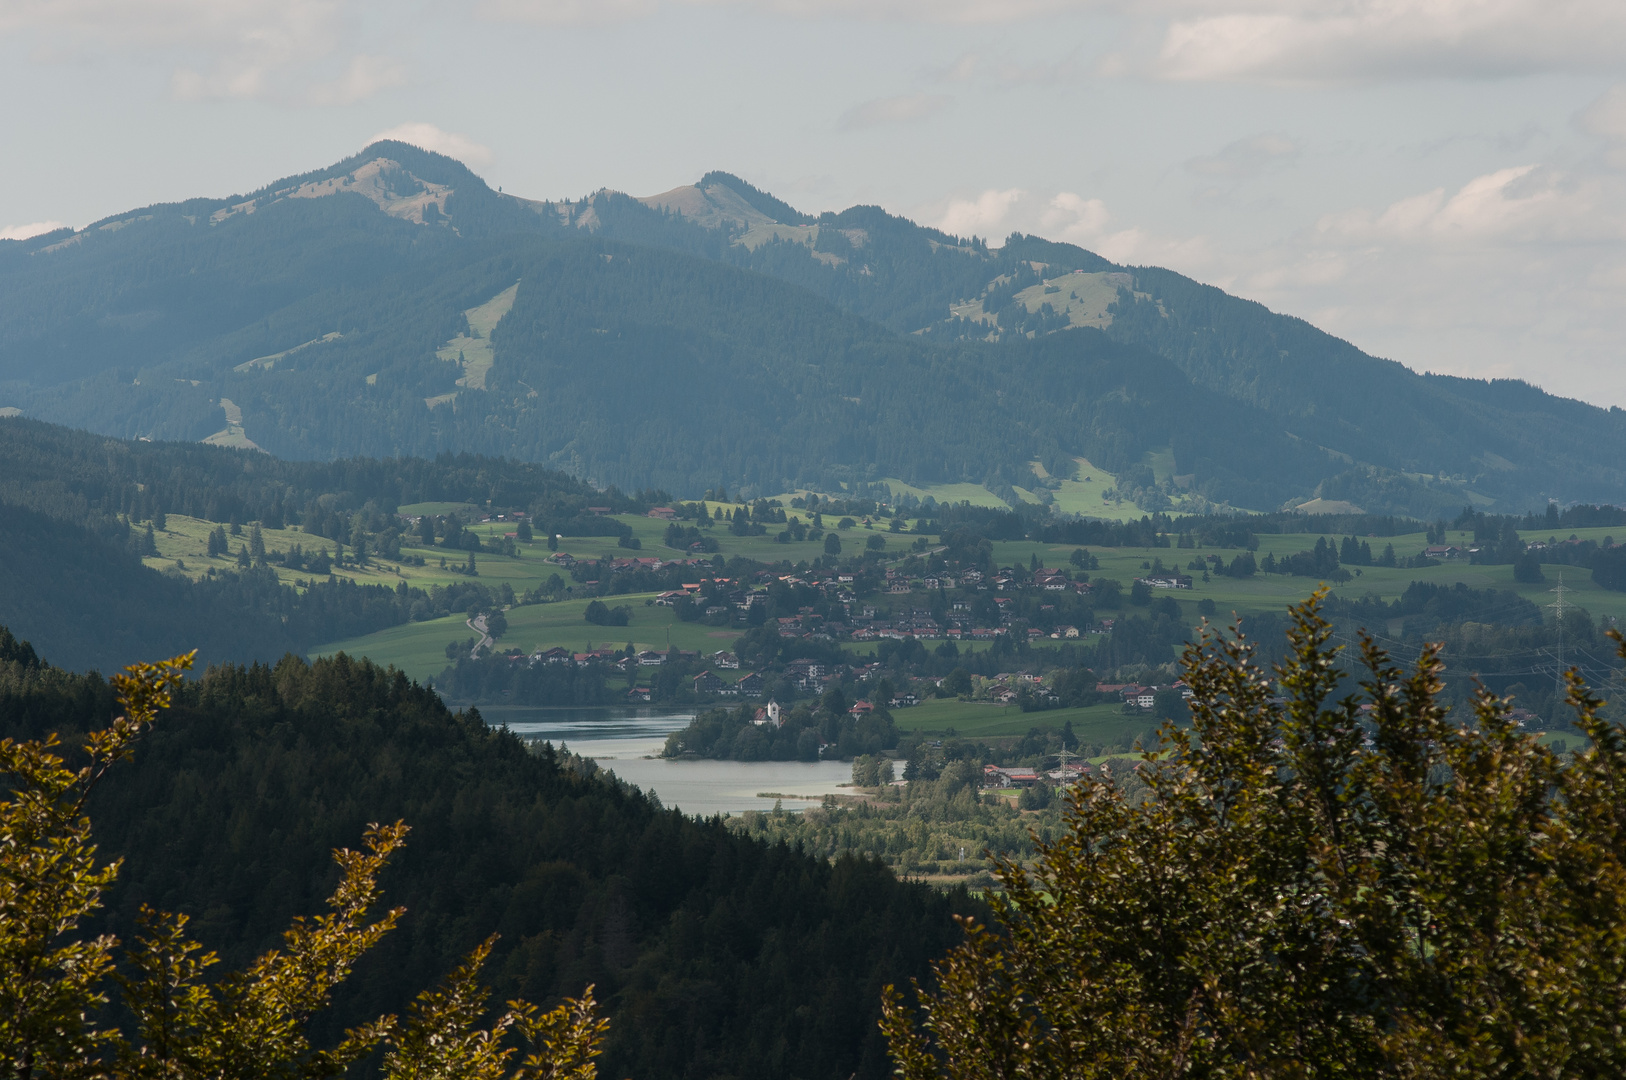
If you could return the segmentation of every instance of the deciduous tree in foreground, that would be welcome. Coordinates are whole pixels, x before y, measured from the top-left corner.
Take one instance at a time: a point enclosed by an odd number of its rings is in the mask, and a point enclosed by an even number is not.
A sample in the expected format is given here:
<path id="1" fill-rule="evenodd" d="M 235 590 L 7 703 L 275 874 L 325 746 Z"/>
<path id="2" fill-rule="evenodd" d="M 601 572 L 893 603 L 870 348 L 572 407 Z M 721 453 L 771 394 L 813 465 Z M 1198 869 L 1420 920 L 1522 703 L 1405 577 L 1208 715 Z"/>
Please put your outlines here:
<path id="1" fill-rule="evenodd" d="M 369 828 L 365 851 L 335 851 L 342 877 L 325 916 L 295 920 L 281 947 L 260 957 L 247 970 L 205 981 L 217 958 L 186 937 L 186 917 L 143 908 L 143 931 L 118 966 L 112 937 L 85 938 L 75 932 L 116 879 L 119 863 L 98 864 L 84 801 L 100 777 L 131 754 L 137 738 L 153 724 L 192 658 L 190 654 L 160 663 L 136 665 L 114 679 L 125 713 L 85 742 L 86 765 L 74 770 L 53 752 L 59 741 L 0 741 L 0 769 L 7 777 L 6 801 L 0 801 L 0 1080 L 124 1078 L 254 1080 L 315 1080 L 342 1075 L 346 1067 L 383 1044 L 385 1077 L 399 1080 L 592 1080 L 606 1022 L 596 1018 L 591 990 L 547 1013 L 517 1000 L 487 1028 L 479 1026 L 488 994 L 477 979 L 492 942 L 484 942 L 439 990 L 421 993 L 404 1021 L 388 1015 L 352 1030 L 338 1046 L 321 1050 L 309 1044 L 304 1028 L 359 957 L 398 923 L 402 909 L 371 915 L 379 896 L 377 875 L 408 833 L 404 823 Z M 99 1020 L 113 982 L 120 986 L 136 1029 L 128 1034 Z"/>
<path id="2" fill-rule="evenodd" d="M 890 987 L 883 1026 L 903 1078 L 1132 1077 L 1596 1077 L 1626 1075 L 1626 739 L 1573 672 L 1568 696 L 1591 747 L 1563 761 L 1517 730 L 1506 701 L 1480 692 L 1468 723 L 1451 722 L 1440 702 L 1442 658 L 1430 648 L 1408 672 L 1363 637 L 1361 693 L 1346 696 L 1318 596 L 1295 611 L 1289 658 L 1274 676 L 1253 663 L 1251 642 L 1207 631 L 1184 655 L 1194 720 L 1189 730 L 1167 729 L 1140 768 L 1151 794 L 1133 803 L 1107 780 L 1087 780 L 1071 797 L 1069 835 L 1042 850 L 1034 870 L 1002 864 L 1003 896 L 991 898 L 997 929 L 968 923 L 964 944 L 942 962 L 918 1017 Z"/>

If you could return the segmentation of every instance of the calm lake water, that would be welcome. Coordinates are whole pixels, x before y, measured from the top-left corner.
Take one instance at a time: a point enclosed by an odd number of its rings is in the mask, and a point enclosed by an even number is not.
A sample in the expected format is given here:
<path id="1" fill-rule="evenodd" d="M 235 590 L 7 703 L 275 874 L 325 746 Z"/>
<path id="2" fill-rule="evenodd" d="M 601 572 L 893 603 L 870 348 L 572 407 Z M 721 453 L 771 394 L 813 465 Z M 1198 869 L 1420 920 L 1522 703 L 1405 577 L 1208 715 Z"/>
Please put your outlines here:
<path id="1" fill-rule="evenodd" d="M 526 740 L 545 740 L 588 758 L 647 792 L 654 791 L 663 804 L 696 816 L 772 809 L 774 799 L 757 797 L 766 791 L 806 799 L 784 799 L 785 810 L 800 810 L 851 782 L 851 764 L 835 761 L 787 762 L 675 761 L 658 758 L 668 735 L 688 725 L 694 711 L 619 707 L 542 709 L 514 707 L 488 707 L 480 710 L 489 725 L 506 727 Z"/>

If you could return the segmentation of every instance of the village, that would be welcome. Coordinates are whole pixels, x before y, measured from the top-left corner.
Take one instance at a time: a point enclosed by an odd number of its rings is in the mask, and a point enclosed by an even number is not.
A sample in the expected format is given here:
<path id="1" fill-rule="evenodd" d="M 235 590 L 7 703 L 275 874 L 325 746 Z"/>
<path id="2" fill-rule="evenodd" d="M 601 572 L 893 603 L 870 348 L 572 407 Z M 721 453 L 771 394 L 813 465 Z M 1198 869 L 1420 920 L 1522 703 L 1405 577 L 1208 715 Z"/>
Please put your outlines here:
<path id="1" fill-rule="evenodd" d="M 1081 644 L 1081 638 L 1112 633 L 1114 617 L 1093 619 L 1083 626 L 1062 622 L 1046 628 L 1030 626 L 1016 611 L 1018 597 L 1047 600 L 1059 594 L 1088 599 L 1093 587 L 1068 568 L 1037 568 L 1025 573 L 1004 569 L 988 575 L 977 569 L 913 576 L 894 568 L 881 569 L 868 580 L 861 572 L 785 574 L 763 569 L 746 578 L 702 577 L 644 600 L 652 606 L 683 606 L 711 624 L 766 627 L 788 645 L 826 646 L 824 658 L 796 657 L 770 669 L 744 670 L 735 651 L 663 650 L 604 647 L 581 651 L 558 646 L 506 653 L 509 664 L 560 665 L 614 670 L 627 680 L 626 699 L 631 703 L 651 702 L 657 694 L 644 678 L 667 664 L 687 668 L 685 700 L 697 702 L 763 698 L 771 689 L 816 697 L 837 686 L 866 684 L 885 675 L 899 681 L 893 664 L 829 659 L 851 655 L 839 646 L 915 642 L 925 645 L 1024 642 L 1030 646 L 1054 641 Z M 945 692 L 946 674 L 910 679 L 888 693 L 884 708 L 906 708 L 936 695 L 1000 705 L 1046 704 L 1055 696 L 1040 663 L 1032 669 L 972 675 L 965 684 Z M 596 573 L 622 574 L 711 567 L 709 560 L 624 557 L 592 564 Z M 1159 685 L 1098 683 L 1098 700 L 1120 701 L 1127 710 L 1152 711 Z M 1189 589 L 1190 577 L 1165 572 L 1135 580 L 1149 589 Z M 822 603 L 800 605 L 793 614 L 763 616 L 765 609 L 784 610 L 775 600 L 797 592 L 815 594 Z M 583 565 L 568 552 L 550 554 L 549 561 L 569 571 Z M 871 702 L 859 699 L 849 710 L 856 716 L 873 709 Z M 859 588 L 880 594 L 874 601 L 860 599 Z M 582 585 L 596 589 L 601 581 L 590 577 Z M 1053 612 L 1054 603 L 1039 603 L 1040 612 Z M 990 594 L 979 605 L 975 593 Z"/>

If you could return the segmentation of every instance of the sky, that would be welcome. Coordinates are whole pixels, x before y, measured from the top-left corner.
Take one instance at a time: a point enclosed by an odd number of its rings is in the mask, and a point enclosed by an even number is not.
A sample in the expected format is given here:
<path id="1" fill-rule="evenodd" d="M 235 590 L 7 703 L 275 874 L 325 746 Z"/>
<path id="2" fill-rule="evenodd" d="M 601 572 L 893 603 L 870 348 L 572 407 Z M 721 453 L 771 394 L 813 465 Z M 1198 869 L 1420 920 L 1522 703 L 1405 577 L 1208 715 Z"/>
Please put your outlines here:
<path id="1" fill-rule="evenodd" d="M 1561 395 L 1626 408 L 1626 3 L 1612 0 L 416 0 L 0 0 L 0 239 L 89 222 L 152 202 L 235 194 L 340 159 L 385 133 L 457 156 L 503 190 L 532 198 L 573 198 L 604 187 L 647 196 L 725 169 L 811 213 L 865 202 L 994 245 L 1015 230 L 1078 243 L 1123 264 L 1164 266 L 1310 321 L 1372 353 L 1430 372 L 1527 380 Z"/>

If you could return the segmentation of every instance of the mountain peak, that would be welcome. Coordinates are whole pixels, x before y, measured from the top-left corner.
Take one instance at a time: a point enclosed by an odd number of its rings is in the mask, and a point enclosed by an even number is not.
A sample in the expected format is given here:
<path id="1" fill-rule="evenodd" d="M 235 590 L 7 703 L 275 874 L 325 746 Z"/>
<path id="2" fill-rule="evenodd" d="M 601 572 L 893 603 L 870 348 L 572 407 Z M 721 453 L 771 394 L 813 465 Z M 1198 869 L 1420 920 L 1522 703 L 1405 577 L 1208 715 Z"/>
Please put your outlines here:
<path id="1" fill-rule="evenodd" d="M 211 223 L 217 223 L 240 213 L 252 213 L 263 206 L 289 199 L 318 198 L 346 193 L 360 194 L 391 216 L 418 224 L 440 223 L 447 219 L 447 202 L 454 190 L 451 185 L 424 179 L 382 150 L 372 157 L 364 150 L 362 162 L 347 171 L 326 170 L 326 175 L 310 178 L 296 178 L 285 185 L 221 208 L 210 216 Z M 387 144 L 374 144 L 381 149 Z"/>
<path id="2" fill-rule="evenodd" d="M 712 170 L 695 183 L 636 200 L 647 206 L 679 213 L 689 220 L 708 228 L 736 225 L 745 228 L 762 225 L 805 225 L 815 223 L 813 217 L 796 210 L 788 204 L 729 173 Z"/>
<path id="3" fill-rule="evenodd" d="M 419 224 L 445 224 L 448 199 L 454 194 L 490 193 L 484 181 L 456 159 L 400 141 L 386 139 L 373 142 L 359 152 L 325 168 L 285 178 L 242 197 L 233 197 L 209 217 L 213 224 L 287 199 L 323 197 L 345 193 L 362 194 L 389 215 Z"/>

